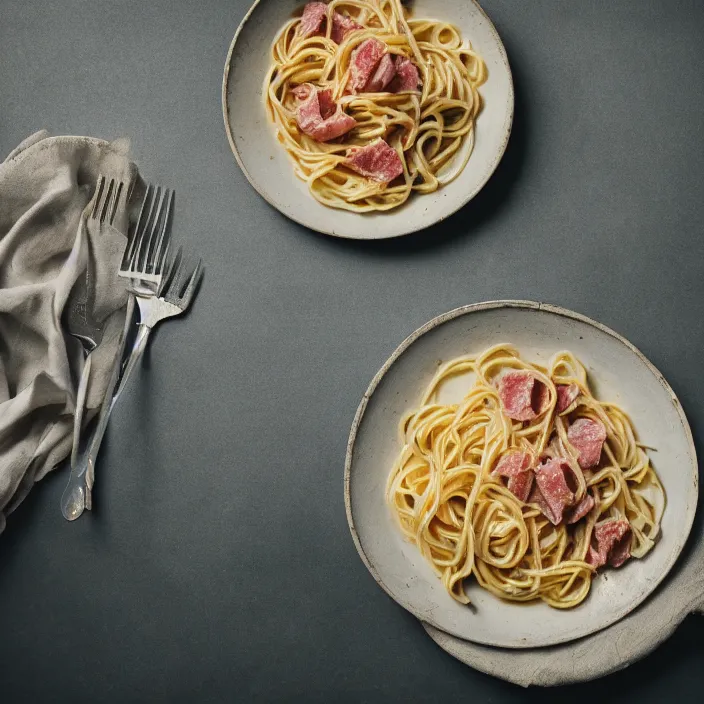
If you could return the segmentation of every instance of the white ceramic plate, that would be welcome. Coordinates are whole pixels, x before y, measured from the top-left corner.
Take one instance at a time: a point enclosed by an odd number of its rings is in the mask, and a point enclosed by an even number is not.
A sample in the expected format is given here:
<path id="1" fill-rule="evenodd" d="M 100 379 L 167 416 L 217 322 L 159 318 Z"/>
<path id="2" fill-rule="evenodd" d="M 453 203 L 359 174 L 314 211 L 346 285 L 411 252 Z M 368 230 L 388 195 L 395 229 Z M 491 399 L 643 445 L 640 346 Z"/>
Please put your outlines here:
<path id="1" fill-rule="evenodd" d="M 350 434 L 345 471 L 345 499 L 349 524 L 358 552 L 375 579 L 397 602 L 420 619 L 449 634 L 478 643 L 509 648 L 525 648 L 552 645 L 585 636 L 613 624 L 642 602 L 668 573 L 686 541 L 696 510 L 698 478 L 696 457 L 689 426 L 677 398 L 663 377 L 634 346 L 607 328 L 583 316 L 546 304 L 501 301 L 472 305 L 449 312 L 427 323 L 401 344 L 373 380 L 360 405 Z M 667 507 L 662 518 L 662 537 L 646 558 L 629 560 L 621 569 L 607 571 L 594 580 L 590 595 L 579 607 L 565 611 L 553 609 L 542 603 L 523 605 L 501 601 L 470 580 L 467 591 L 476 609 L 454 602 L 415 546 L 403 540 L 383 496 L 388 473 L 399 448 L 397 424 L 404 412 L 414 406 L 440 363 L 461 355 L 475 353 L 501 342 L 513 343 L 527 360 L 545 363 L 559 349 L 569 349 L 586 365 L 597 398 L 619 403 L 629 413 L 642 440 L 658 450 L 650 455 L 667 494 Z M 449 389 L 445 401 L 461 399 L 464 385 L 458 384 Z"/>
<path id="2" fill-rule="evenodd" d="M 474 197 L 487 181 L 500 161 L 508 141 L 513 117 L 514 97 L 511 73 L 504 48 L 493 24 L 474 0 L 418 0 L 413 5 L 415 17 L 433 17 L 454 23 L 484 59 L 488 70 L 488 79 L 480 89 L 485 104 L 477 121 L 475 147 L 467 166 L 453 182 L 434 193 L 420 196 L 415 194 L 401 207 L 385 213 L 359 214 L 329 208 L 318 203 L 310 194 L 306 185 L 296 177 L 286 150 L 276 142 L 273 129 L 264 112 L 263 81 L 270 62 L 270 49 L 278 30 L 291 18 L 293 11 L 305 4 L 304 0 L 257 0 L 243 20 L 231 44 L 225 67 L 222 92 L 224 120 L 230 144 L 240 166 L 253 187 L 272 205 L 293 220 L 312 229 L 335 236 L 358 239 L 379 239 L 404 235 L 427 227 L 449 216 Z"/>

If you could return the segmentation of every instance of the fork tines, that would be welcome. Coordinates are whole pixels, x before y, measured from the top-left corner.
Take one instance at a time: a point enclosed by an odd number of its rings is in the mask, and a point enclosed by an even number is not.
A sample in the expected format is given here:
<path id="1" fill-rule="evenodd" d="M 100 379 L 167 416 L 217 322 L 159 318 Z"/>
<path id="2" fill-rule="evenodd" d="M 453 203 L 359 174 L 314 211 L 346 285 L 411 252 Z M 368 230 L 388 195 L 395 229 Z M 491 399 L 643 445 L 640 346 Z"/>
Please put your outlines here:
<path id="1" fill-rule="evenodd" d="M 95 195 L 93 208 L 89 217 L 93 220 L 97 220 L 101 224 L 107 223 L 112 225 L 116 214 L 122 193 L 124 189 L 124 183 L 113 178 L 108 181 L 105 176 L 101 174 L 96 185 Z"/>
<path id="2" fill-rule="evenodd" d="M 137 278 L 151 275 L 160 277 L 163 275 L 169 247 L 169 223 L 175 195 L 172 190 L 149 184 L 144 195 L 137 221 L 128 242 L 121 270 L 121 274 L 130 274 Z"/>
<path id="3" fill-rule="evenodd" d="M 159 294 L 164 300 L 177 306 L 183 310 L 188 309 L 203 272 L 202 260 L 200 258 L 190 274 L 184 274 L 185 268 L 182 249 L 180 247 L 169 266 L 168 273 L 163 279 Z"/>

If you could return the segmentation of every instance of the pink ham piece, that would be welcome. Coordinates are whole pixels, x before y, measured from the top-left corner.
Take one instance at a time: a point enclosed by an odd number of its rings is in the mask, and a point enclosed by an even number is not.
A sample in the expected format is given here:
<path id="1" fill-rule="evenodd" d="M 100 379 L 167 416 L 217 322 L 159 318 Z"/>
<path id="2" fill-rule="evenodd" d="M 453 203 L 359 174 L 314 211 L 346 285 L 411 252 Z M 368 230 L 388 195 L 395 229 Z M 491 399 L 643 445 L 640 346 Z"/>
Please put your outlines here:
<path id="1" fill-rule="evenodd" d="M 623 565 L 623 563 L 631 557 L 632 530 L 629 525 L 622 538 L 621 538 L 615 542 L 609 554 L 609 563 L 612 567 L 617 568 Z"/>
<path id="2" fill-rule="evenodd" d="M 550 508 L 545 500 L 537 483 L 534 483 L 528 497 L 526 503 L 537 505 L 540 511 L 547 517 L 549 517 Z"/>
<path id="3" fill-rule="evenodd" d="M 494 469 L 493 468 L 492 474 L 501 476 L 510 477 L 516 476 L 530 470 L 532 462 L 532 457 L 530 453 L 515 450 L 506 453 L 502 456 Z"/>
<path id="4" fill-rule="evenodd" d="M 526 471 L 514 476 L 509 477 L 507 485 L 508 490 L 516 496 L 522 502 L 527 502 L 534 482 L 534 473 L 531 471 Z"/>
<path id="5" fill-rule="evenodd" d="M 544 514 L 554 525 L 558 525 L 562 520 L 565 509 L 574 502 L 574 495 L 567 482 L 567 473 L 571 471 L 569 464 L 565 459 L 558 458 L 549 460 L 539 465 L 535 470 L 536 486 L 542 496 L 543 502 L 536 501 Z"/>
<path id="6" fill-rule="evenodd" d="M 391 54 L 385 54 L 381 59 L 374 73 L 364 87 L 363 92 L 370 92 L 375 93 L 382 92 L 389 85 L 396 74 L 396 70 L 393 58 Z"/>
<path id="7" fill-rule="evenodd" d="M 564 515 L 565 521 L 568 524 L 572 524 L 576 523 L 587 515 L 591 511 L 595 504 L 593 497 L 587 493 L 579 503 L 567 509 Z"/>
<path id="8" fill-rule="evenodd" d="M 565 412 L 569 408 L 579 395 L 580 393 L 579 387 L 575 384 L 556 384 L 557 400 L 556 407 L 558 414 Z"/>
<path id="9" fill-rule="evenodd" d="M 606 430 L 604 426 L 600 421 L 588 418 L 579 418 L 569 427 L 567 435 L 569 442 L 578 453 L 578 461 L 581 468 L 588 469 L 597 466 L 600 459 L 603 446 L 607 436 Z"/>
<path id="10" fill-rule="evenodd" d="M 605 556 L 602 562 L 602 557 L 599 552 L 594 547 L 590 545 L 585 558 L 585 562 L 595 568 L 602 567 L 605 563 Z"/>
<path id="11" fill-rule="evenodd" d="M 492 472 L 495 475 L 508 477 L 508 482 L 507 487 L 520 501 L 526 502 L 533 484 L 534 476 L 531 470 L 532 456 L 530 453 L 515 450 L 508 452 L 502 456 Z"/>
<path id="12" fill-rule="evenodd" d="M 389 182 L 401 175 L 404 171 L 403 165 L 396 151 L 383 140 L 379 139 L 362 148 L 353 148 L 348 151 L 345 165 L 349 168 L 372 180 L 380 182 Z"/>
<path id="13" fill-rule="evenodd" d="M 532 400 L 531 404 L 537 415 L 539 415 L 548 409 L 550 400 L 550 395 L 548 387 L 540 381 L 536 380 L 533 391 Z"/>
<path id="14" fill-rule="evenodd" d="M 318 99 L 320 107 L 321 117 L 326 120 L 334 115 L 337 111 L 337 106 L 335 102 L 332 98 L 332 91 L 328 89 L 318 91 Z"/>
<path id="15" fill-rule="evenodd" d="M 515 370 L 506 372 L 500 379 L 498 383 L 498 390 L 504 414 L 510 419 L 522 421 L 532 420 L 546 410 L 549 404 L 549 390 L 542 382 L 538 381 L 534 375 L 529 372 Z"/>
<path id="16" fill-rule="evenodd" d="M 630 556 L 632 532 L 628 521 L 624 519 L 610 519 L 595 525 L 592 541 L 596 543 L 596 547 L 591 545 L 585 561 L 596 568 L 603 566 L 608 562 L 612 567 L 620 567 Z"/>
<path id="17" fill-rule="evenodd" d="M 386 47 L 382 42 L 374 38 L 369 38 L 362 43 L 352 52 L 350 65 L 350 74 L 346 89 L 347 93 L 358 93 L 364 90 L 382 58 L 386 53 Z"/>
<path id="18" fill-rule="evenodd" d="M 294 94 L 302 101 L 297 110 L 297 122 L 301 131 L 320 142 L 325 142 L 341 136 L 355 127 L 356 121 L 350 116 L 345 114 L 340 107 L 335 105 L 330 90 L 320 90 L 308 84 L 293 89 Z"/>
<path id="19" fill-rule="evenodd" d="M 334 12 L 333 17 L 331 35 L 332 40 L 338 44 L 341 44 L 342 42 L 349 33 L 363 28 L 362 26 L 350 18 L 337 12 Z"/>
<path id="20" fill-rule="evenodd" d="M 420 83 L 419 73 L 417 68 L 408 58 L 397 55 L 394 58 L 395 70 L 396 74 L 389 86 L 389 91 L 395 93 L 411 91 L 418 91 Z"/>
<path id="21" fill-rule="evenodd" d="M 331 90 L 323 90 L 317 89 L 310 84 L 303 84 L 292 89 L 292 93 L 303 102 L 310 97 L 312 92 L 318 90 L 318 99 L 320 107 L 321 116 L 324 120 L 332 116 L 338 108 L 332 98 L 332 94 Z"/>
<path id="22" fill-rule="evenodd" d="M 315 88 L 310 83 L 306 83 L 294 87 L 291 92 L 295 95 L 294 96 L 301 100 L 307 99 Z"/>
<path id="23" fill-rule="evenodd" d="M 321 34 L 323 30 L 323 24 L 327 15 L 327 5 L 322 2 L 310 2 L 305 5 L 302 17 L 296 31 L 297 35 L 303 39 L 316 35 Z"/>

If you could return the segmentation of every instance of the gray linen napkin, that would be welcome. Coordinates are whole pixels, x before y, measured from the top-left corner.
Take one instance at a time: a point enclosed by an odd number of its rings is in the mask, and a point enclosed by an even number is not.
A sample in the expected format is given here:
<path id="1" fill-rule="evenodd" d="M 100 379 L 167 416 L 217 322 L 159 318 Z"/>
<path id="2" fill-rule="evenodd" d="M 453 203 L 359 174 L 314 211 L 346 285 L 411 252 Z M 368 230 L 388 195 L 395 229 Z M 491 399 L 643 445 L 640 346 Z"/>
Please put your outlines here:
<path id="1" fill-rule="evenodd" d="M 124 322 L 125 289 L 116 276 L 126 239 L 116 230 L 100 237 L 90 222 L 83 227 L 99 173 L 123 180 L 128 188 L 137 178 L 136 166 L 128 159 L 128 144 L 122 141 L 112 143 L 85 137 L 51 137 L 41 131 L 24 141 L 0 166 L 0 533 L 4 529 L 6 517 L 26 496 L 34 483 L 42 478 L 70 453 L 76 390 L 84 358 L 80 343 L 62 329 L 61 318 L 77 280 L 89 270 L 92 293 L 89 299 L 97 318 L 106 322 L 103 341 L 93 355 L 85 421 L 95 414 L 105 393 Z M 126 231 L 126 215 L 115 223 L 118 230 Z"/>

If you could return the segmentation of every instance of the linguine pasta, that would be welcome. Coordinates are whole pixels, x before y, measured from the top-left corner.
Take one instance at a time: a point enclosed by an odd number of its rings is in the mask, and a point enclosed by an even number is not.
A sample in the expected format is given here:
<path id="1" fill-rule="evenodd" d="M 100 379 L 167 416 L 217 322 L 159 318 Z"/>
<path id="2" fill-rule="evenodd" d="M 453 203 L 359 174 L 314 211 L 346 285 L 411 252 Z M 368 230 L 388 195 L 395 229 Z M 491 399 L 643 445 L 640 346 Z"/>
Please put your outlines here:
<path id="1" fill-rule="evenodd" d="M 503 599 L 516 602 L 539 600 L 560 609 L 575 607 L 587 597 L 596 570 L 587 560 L 596 525 L 615 519 L 627 519 L 631 532 L 630 555 L 641 558 L 654 546 L 664 505 L 664 492 L 626 413 L 614 404 L 597 401 L 591 393 L 584 367 L 570 352 L 559 352 L 545 368 L 523 361 L 514 347 L 498 344 L 477 357 L 460 357 L 441 367 L 423 395 L 419 407 L 409 412 L 400 423 L 402 446 L 387 483 L 387 501 L 405 537 L 414 543 L 440 576 L 448 592 L 460 603 L 469 603 L 462 584 L 472 575 L 482 587 Z M 519 500 L 492 471 L 501 456 L 513 450 L 525 451 L 538 462 L 553 457 L 566 458 L 575 469 L 577 502 L 590 493 L 595 505 L 576 525 L 552 524 L 536 504 Z M 506 418 L 497 389 L 497 380 L 505 370 L 527 370 L 548 389 L 545 411 L 532 420 L 522 422 Z M 587 471 L 575 464 L 578 453 L 568 439 L 568 425 L 581 418 L 597 420 L 607 429 L 599 463 Z M 437 401 L 438 390 L 448 379 L 473 374 L 474 383 L 463 400 L 447 406 Z M 557 385 L 576 385 L 579 394 L 566 412 L 557 414 Z"/>
<path id="2" fill-rule="evenodd" d="M 434 19 L 410 19 L 399 0 L 332 0 L 328 5 L 328 17 L 338 11 L 362 27 L 352 32 L 339 44 L 331 39 L 331 21 L 322 35 L 303 38 L 297 31 L 300 19 L 291 19 L 279 32 L 272 49 L 272 65 L 266 76 L 264 90 L 267 115 L 275 125 L 277 138 L 291 156 L 296 175 L 306 182 L 312 195 L 324 205 L 356 212 L 389 210 L 404 203 L 413 191 L 430 193 L 454 179 L 467 164 L 473 147 L 475 120 L 482 106 L 478 90 L 487 75 L 484 62 L 461 37 L 457 27 Z M 371 37 L 380 40 L 392 55 L 409 58 L 419 71 L 422 88 L 416 91 L 345 94 L 350 71 L 350 63 L 357 48 Z M 297 100 L 291 89 L 306 83 L 331 90 L 333 99 L 358 123 L 350 132 L 331 142 L 317 141 L 301 131 L 296 119 Z M 397 153 L 403 164 L 403 174 L 389 183 L 375 181 L 351 170 L 344 165 L 349 148 L 365 146 L 379 138 L 384 139 Z"/>

